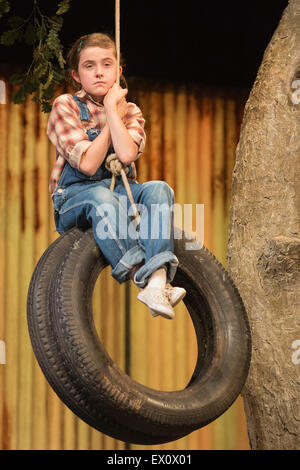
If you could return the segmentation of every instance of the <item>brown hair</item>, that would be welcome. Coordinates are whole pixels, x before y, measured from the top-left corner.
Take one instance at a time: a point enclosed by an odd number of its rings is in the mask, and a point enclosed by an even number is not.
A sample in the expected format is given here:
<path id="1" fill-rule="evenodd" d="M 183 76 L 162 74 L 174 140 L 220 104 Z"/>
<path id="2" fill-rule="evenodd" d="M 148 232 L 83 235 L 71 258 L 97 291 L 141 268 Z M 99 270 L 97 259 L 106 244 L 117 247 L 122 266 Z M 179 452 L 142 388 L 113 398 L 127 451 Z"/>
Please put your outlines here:
<path id="1" fill-rule="evenodd" d="M 79 60 L 80 56 L 80 52 L 84 49 L 88 47 L 92 47 L 97 46 L 106 49 L 113 48 L 115 57 L 117 57 L 116 47 L 114 39 L 110 35 L 106 33 L 94 33 L 82 36 L 78 39 L 75 42 L 69 51 L 67 55 L 67 80 L 75 90 L 79 90 L 81 88 L 80 84 L 73 79 L 72 74 L 72 70 L 78 71 Z M 125 78 L 122 73 L 120 77 L 120 84 L 123 88 L 127 86 Z M 123 59 L 120 53 L 120 65 L 124 66 Z"/>

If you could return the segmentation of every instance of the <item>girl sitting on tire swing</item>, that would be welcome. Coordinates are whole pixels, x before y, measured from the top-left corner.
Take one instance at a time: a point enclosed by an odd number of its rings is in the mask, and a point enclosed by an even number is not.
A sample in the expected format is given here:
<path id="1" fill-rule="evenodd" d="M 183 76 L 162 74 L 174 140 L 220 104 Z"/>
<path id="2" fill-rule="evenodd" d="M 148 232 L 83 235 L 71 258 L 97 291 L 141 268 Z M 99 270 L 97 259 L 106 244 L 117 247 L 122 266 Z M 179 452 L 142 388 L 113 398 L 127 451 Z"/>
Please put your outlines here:
<path id="1" fill-rule="evenodd" d="M 69 75 L 73 84 L 78 91 L 74 94 L 62 94 L 54 101 L 48 124 L 47 135 L 56 148 L 56 163 L 50 177 L 50 189 L 54 210 L 54 218 L 57 231 L 62 234 L 74 226 L 84 229 L 92 226 L 93 234 L 100 249 L 112 268 L 111 274 L 120 284 L 130 279 L 140 288 L 138 299 L 148 306 L 153 317 L 159 315 L 169 319 L 175 318 L 173 308 L 185 295 L 185 289 L 166 285 L 174 279 L 178 264 L 178 260 L 173 251 L 173 215 L 174 191 L 163 181 L 137 182 L 134 162 L 142 153 L 145 144 L 144 121 L 141 111 L 134 103 L 127 103 L 125 97 L 128 91 L 117 85 L 117 57 L 115 43 L 107 34 L 95 33 L 80 37 L 69 51 L 67 61 Z M 138 208 L 142 207 L 139 228 L 132 230 L 129 201 L 121 176 L 116 176 L 114 191 L 109 188 L 112 175 L 105 167 L 105 158 L 113 153 L 129 169 L 128 178 L 134 201 Z M 158 224 L 153 239 L 153 224 Z M 120 76 L 123 69 L 120 65 Z"/>

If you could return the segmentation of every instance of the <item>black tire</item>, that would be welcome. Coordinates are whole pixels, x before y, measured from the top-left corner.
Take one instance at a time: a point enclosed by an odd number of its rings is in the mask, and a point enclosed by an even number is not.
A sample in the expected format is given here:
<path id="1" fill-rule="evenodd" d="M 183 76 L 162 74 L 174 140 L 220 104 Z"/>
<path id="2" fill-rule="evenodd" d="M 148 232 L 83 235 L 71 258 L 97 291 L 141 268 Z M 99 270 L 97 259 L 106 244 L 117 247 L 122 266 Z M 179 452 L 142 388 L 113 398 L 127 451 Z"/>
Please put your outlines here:
<path id="1" fill-rule="evenodd" d="M 119 425 L 114 422 L 106 411 L 106 405 L 102 401 L 100 395 L 95 409 L 89 403 L 89 396 L 81 377 L 78 381 L 72 372 L 62 351 L 64 349 L 57 334 L 57 318 L 53 317 L 52 299 L 50 293 L 51 286 L 55 272 L 60 270 L 60 266 L 68 252 L 76 247 L 80 239 L 85 233 L 74 227 L 54 241 L 43 254 L 36 266 L 32 276 L 28 291 L 27 302 L 27 316 L 30 338 L 35 355 L 46 378 L 53 389 L 66 405 L 85 422 L 110 436 L 115 437 L 116 428 L 118 433 L 118 438 L 127 442 L 133 442 L 137 439 L 141 439 L 143 443 L 150 444 L 154 442 L 164 443 L 170 441 L 169 437 L 164 436 L 160 438 L 156 435 L 154 440 L 147 434 L 139 433 L 138 438 L 135 430 L 132 434 L 131 429 L 126 426 Z M 97 257 L 107 266 L 107 264 L 96 245 Z"/>
<path id="2" fill-rule="evenodd" d="M 184 390 L 169 392 L 159 391 L 143 386 L 130 378 L 111 359 L 100 342 L 94 326 L 92 312 L 92 295 L 94 286 L 99 274 L 107 264 L 94 239 L 91 228 L 84 232 L 73 228 L 53 243 L 45 253 L 37 266 L 30 286 L 28 298 L 28 318 L 30 334 L 34 350 L 41 367 L 53 389 L 73 412 L 90 425 L 102 432 L 122 441 L 139 444 L 157 444 L 177 439 L 215 420 L 233 403 L 241 391 L 247 376 L 250 362 L 251 344 L 249 325 L 242 301 L 237 290 L 225 269 L 205 247 L 198 250 L 185 250 L 185 244 L 191 239 L 175 239 L 175 252 L 180 262 L 173 284 L 187 288 L 187 294 L 184 301 L 193 321 L 197 337 L 198 349 L 198 359 L 192 378 Z"/>

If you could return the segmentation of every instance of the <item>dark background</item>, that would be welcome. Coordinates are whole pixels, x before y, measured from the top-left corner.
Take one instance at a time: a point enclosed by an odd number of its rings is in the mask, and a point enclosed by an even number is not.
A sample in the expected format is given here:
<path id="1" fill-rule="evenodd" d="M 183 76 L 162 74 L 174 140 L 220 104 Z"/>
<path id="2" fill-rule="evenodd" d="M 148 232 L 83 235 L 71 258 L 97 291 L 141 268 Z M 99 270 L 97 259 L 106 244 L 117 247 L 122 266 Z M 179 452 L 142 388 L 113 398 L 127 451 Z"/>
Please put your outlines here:
<path id="1" fill-rule="evenodd" d="M 208 2 L 199 0 L 187 0 L 183 2 L 176 2 L 169 0 L 121 0 L 121 50 L 126 63 L 125 77 L 145 77 L 160 81 L 193 82 L 201 84 L 251 88 L 255 78 L 265 50 L 279 22 L 281 16 L 289 0 L 260 0 L 242 1 L 233 0 Z M 71 0 L 71 10 L 64 15 L 64 25 L 60 36 L 66 52 L 75 40 L 81 35 L 97 31 L 109 32 L 114 36 L 114 0 L 80 1 Z M 19 44 L 15 46 L 0 46 L 0 67 L 10 69 L 10 64 L 17 66 L 31 62 L 31 51 L 30 47 Z M 22 2 L 11 1 L 13 12 L 21 16 L 28 14 L 32 8 L 32 1 Z M 57 2 L 38 0 L 44 14 L 55 14 Z M 0 21 L 1 32 L 7 30 L 5 15 Z"/>

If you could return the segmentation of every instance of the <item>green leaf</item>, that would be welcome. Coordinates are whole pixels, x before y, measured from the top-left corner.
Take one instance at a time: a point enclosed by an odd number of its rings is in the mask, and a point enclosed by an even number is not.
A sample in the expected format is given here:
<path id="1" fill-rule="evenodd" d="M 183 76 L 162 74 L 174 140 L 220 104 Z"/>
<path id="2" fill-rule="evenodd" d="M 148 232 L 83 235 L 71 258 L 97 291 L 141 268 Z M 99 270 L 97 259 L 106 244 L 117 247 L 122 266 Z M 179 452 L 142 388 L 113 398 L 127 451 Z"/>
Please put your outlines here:
<path id="1" fill-rule="evenodd" d="M 62 0 L 58 5 L 58 10 L 56 11 L 56 15 L 60 15 L 64 13 L 69 10 L 70 6 L 70 0 Z"/>
<path id="2" fill-rule="evenodd" d="M 26 99 L 26 93 L 25 88 L 26 87 L 22 86 L 13 94 L 12 99 L 13 103 L 16 104 L 22 104 Z"/>
<path id="3" fill-rule="evenodd" d="M 48 100 L 50 100 L 54 95 L 55 89 L 54 91 L 54 86 L 52 85 L 51 84 L 48 88 L 43 91 L 43 99 Z"/>
<path id="4" fill-rule="evenodd" d="M 46 113 L 50 113 L 52 109 L 52 105 L 47 101 L 42 101 L 42 112 Z"/>
<path id="5" fill-rule="evenodd" d="M 60 48 L 60 43 L 57 32 L 55 29 L 51 29 L 46 40 L 46 43 L 50 50 L 55 50 Z"/>
<path id="6" fill-rule="evenodd" d="M 56 31 L 56 32 L 60 31 L 61 28 L 63 24 L 63 18 L 60 16 L 52 16 L 48 18 L 48 21 L 50 25 L 49 28 L 50 28 Z"/>
<path id="7" fill-rule="evenodd" d="M 39 28 L 40 29 L 37 29 L 36 33 L 38 37 L 39 40 L 42 41 L 46 38 L 47 34 L 47 28 L 45 24 L 43 23 L 42 23 Z"/>
<path id="8" fill-rule="evenodd" d="M 49 50 L 48 46 L 44 43 L 40 46 L 37 46 L 33 51 L 33 60 L 38 63 L 48 61 L 52 56 L 53 58 L 53 51 Z"/>
<path id="9" fill-rule="evenodd" d="M 14 15 L 7 19 L 7 21 L 8 25 L 12 28 L 17 28 L 26 22 L 27 21 L 23 18 L 19 16 L 15 15 Z"/>
<path id="10" fill-rule="evenodd" d="M 45 60 L 40 60 L 40 61 L 36 63 L 33 69 L 32 73 L 32 77 L 36 80 L 40 80 L 47 72 L 51 66 L 51 64 L 49 61 Z"/>
<path id="11" fill-rule="evenodd" d="M 20 32 L 16 29 L 12 29 L 2 33 L 2 34 L 0 38 L 0 43 L 3 45 L 8 46 L 14 44 L 17 39 L 21 39 L 22 35 L 23 36 L 22 32 Z"/>
<path id="12" fill-rule="evenodd" d="M 42 14 L 37 5 L 40 0 L 34 0 L 34 5 L 31 15 L 26 19 L 14 14 L 8 18 L 8 26 L 11 28 L 0 35 L 0 44 L 5 45 L 12 45 L 17 41 L 22 40 L 31 47 L 33 59 L 31 64 L 26 72 L 11 75 L 10 82 L 14 85 L 20 85 L 19 89 L 13 94 L 13 102 L 17 104 L 23 103 L 28 95 L 33 95 L 32 98 L 37 103 L 41 104 L 43 113 L 51 111 L 51 106 L 50 101 L 53 97 L 55 92 L 55 86 L 65 79 L 65 60 L 63 56 L 63 47 L 60 40 L 59 33 L 63 24 L 63 19 L 62 15 L 70 9 L 71 0 L 59 0 L 57 6 L 57 10 L 55 15 L 49 17 Z M 11 9 L 9 0 L 0 0 L 0 18 Z"/>
<path id="13" fill-rule="evenodd" d="M 24 36 L 25 42 L 29 45 L 33 45 L 37 41 L 38 37 L 36 30 L 33 25 L 32 23 L 29 23 L 26 29 Z"/>
<path id="14" fill-rule="evenodd" d="M 31 94 L 37 90 L 38 90 L 40 83 L 39 81 L 32 79 L 27 79 L 27 80 L 24 85 L 25 92 L 28 94 Z"/>
<path id="15" fill-rule="evenodd" d="M 6 12 L 7 14 L 10 10 L 10 5 L 8 1 L 6 0 L 0 0 L 0 19 Z"/>
<path id="16" fill-rule="evenodd" d="M 59 64 L 61 69 L 64 69 L 64 66 L 66 62 L 64 58 L 63 57 L 61 50 L 59 50 L 57 56 Z"/>
<path id="17" fill-rule="evenodd" d="M 65 70 L 58 69 L 57 67 L 54 67 L 53 74 L 53 82 L 56 84 L 60 83 L 65 77 Z"/>
<path id="18" fill-rule="evenodd" d="M 44 92 L 45 89 L 48 89 L 51 84 L 51 83 L 53 79 L 53 70 L 51 69 L 50 68 L 49 73 L 47 79 L 45 83 L 42 83 L 41 88 Z"/>
<path id="19" fill-rule="evenodd" d="M 9 81 L 12 85 L 16 85 L 20 84 L 24 82 L 25 76 L 24 74 L 16 73 L 15 73 L 10 77 Z"/>

